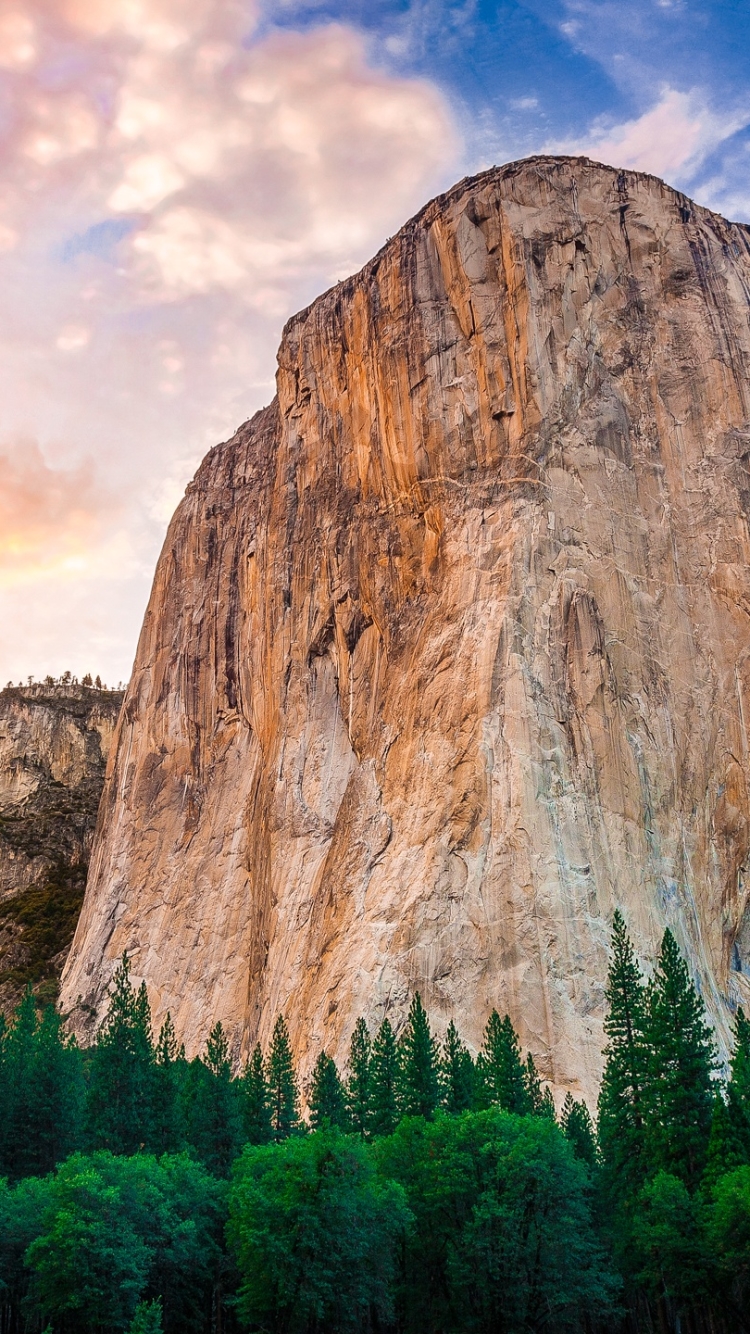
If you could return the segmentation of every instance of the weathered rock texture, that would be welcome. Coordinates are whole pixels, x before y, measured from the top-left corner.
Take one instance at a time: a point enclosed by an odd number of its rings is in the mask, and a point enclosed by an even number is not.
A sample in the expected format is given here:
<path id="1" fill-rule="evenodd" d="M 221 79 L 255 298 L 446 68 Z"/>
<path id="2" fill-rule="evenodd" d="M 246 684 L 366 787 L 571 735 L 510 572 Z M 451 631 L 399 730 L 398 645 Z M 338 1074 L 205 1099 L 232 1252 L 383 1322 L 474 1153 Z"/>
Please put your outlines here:
<path id="1" fill-rule="evenodd" d="M 104 779 L 106 759 L 123 697 L 122 692 L 91 689 L 76 684 L 50 683 L 0 690 L 0 1008 L 7 1013 L 18 1000 L 25 985 L 31 982 L 46 999 L 56 995 L 58 976 L 71 942 L 84 892 L 88 861 Z"/>
<path id="2" fill-rule="evenodd" d="M 748 745 L 750 720 L 750 229 L 725 222 L 653 178 L 572 159 L 536 158 L 481 174 L 428 205 L 363 269 L 288 323 L 279 354 L 278 398 L 206 458 L 172 522 L 158 568 L 109 771 L 85 905 L 64 976 L 63 1004 L 102 1007 L 109 974 L 125 947 L 148 984 L 158 1020 L 169 1008 L 190 1052 L 200 1048 L 217 1017 L 229 1024 L 239 1055 L 285 1011 L 304 1070 L 321 1042 L 342 1058 L 356 1016 L 400 1018 L 417 987 L 439 1025 L 452 1015 L 475 1046 L 492 1005 L 509 1012 L 549 1079 L 591 1095 L 601 1068 L 603 989 L 611 913 L 620 904 L 645 958 L 671 923 L 720 1027 L 750 981 Z"/>

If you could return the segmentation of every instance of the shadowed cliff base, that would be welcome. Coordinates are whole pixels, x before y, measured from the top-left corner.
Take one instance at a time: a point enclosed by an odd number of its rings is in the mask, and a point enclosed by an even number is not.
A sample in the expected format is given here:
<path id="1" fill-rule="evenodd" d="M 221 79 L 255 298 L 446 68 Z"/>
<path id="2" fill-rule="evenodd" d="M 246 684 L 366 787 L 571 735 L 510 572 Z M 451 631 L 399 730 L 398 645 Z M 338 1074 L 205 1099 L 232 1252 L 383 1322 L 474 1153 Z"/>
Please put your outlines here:
<path id="1" fill-rule="evenodd" d="M 748 988 L 750 924 L 747 908 L 748 806 L 750 335 L 750 235 L 651 177 L 571 158 L 531 158 L 465 181 L 424 209 L 365 268 L 287 323 L 280 350 L 276 400 L 205 459 L 167 533 L 114 746 L 82 916 L 63 978 L 62 1003 L 82 1034 L 100 1017 L 114 964 L 126 948 L 160 1022 L 168 1009 L 191 1054 L 220 1017 L 243 1055 L 284 1011 L 303 1071 L 320 1045 L 340 1056 L 351 1014 L 402 1024 L 409 996 L 419 989 L 439 1025 L 454 1013 L 474 1049 L 490 1009 L 508 1012 L 546 1080 L 589 1096 L 600 1079 L 606 943 L 615 906 L 623 907 L 641 956 L 650 957 L 668 924 L 686 955 L 720 1035 Z"/>

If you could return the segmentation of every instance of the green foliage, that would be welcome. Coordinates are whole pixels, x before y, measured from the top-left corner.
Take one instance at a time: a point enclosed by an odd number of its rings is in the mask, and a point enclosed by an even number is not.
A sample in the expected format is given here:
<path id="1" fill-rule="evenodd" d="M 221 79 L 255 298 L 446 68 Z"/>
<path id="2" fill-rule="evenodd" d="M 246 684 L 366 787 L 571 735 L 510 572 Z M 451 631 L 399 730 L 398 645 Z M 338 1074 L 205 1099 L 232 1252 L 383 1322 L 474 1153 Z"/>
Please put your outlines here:
<path id="1" fill-rule="evenodd" d="M 3 1170 L 11 1179 L 50 1171 L 78 1146 L 84 1094 L 81 1055 L 75 1043 L 63 1033 L 61 1017 L 48 1005 L 39 1019 L 32 994 L 29 989 L 16 1012 L 15 1021 L 3 1037 L 0 1090 L 0 1150 Z"/>
<path id="2" fill-rule="evenodd" d="M 244 1125 L 246 1141 L 254 1146 L 268 1143 L 272 1137 L 271 1116 L 269 1102 L 269 1092 L 267 1084 L 261 1047 L 257 1044 L 247 1065 L 242 1080 Z"/>
<path id="3" fill-rule="evenodd" d="M 728 1172 L 715 1183 L 708 1198 L 706 1227 L 710 1252 L 717 1269 L 721 1289 L 730 1299 L 737 1315 L 747 1311 L 750 1300 L 750 1166 L 746 1165 Z M 735 1320 L 736 1327 L 741 1328 L 740 1320 Z"/>
<path id="4" fill-rule="evenodd" d="M 568 1091 L 563 1106 L 560 1123 L 562 1131 L 571 1144 L 577 1157 L 590 1168 L 597 1166 L 597 1148 L 595 1131 L 592 1119 L 585 1103 L 574 1099 Z"/>
<path id="5" fill-rule="evenodd" d="M 642 1189 L 637 1202 L 633 1232 L 638 1284 L 656 1303 L 663 1298 L 683 1315 L 707 1296 L 711 1280 L 710 1267 L 702 1234 L 699 1202 L 691 1196 L 684 1182 L 678 1177 L 660 1170 Z"/>
<path id="6" fill-rule="evenodd" d="M 324 1052 L 321 1052 L 315 1066 L 311 1083 L 309 1103 L 310 1123 L 313 1130 L 319 1130 L 329 1126 L 344 1130 L 349 1128 L 345 1091 L 333 1059 Z"/>
<path id="7" fill-rule="evenodd" d="M 269 1099 L 272 1139 L 279 1143 L 293 1133 L 299 1126 L 299 1097 L 297 1081 L 287 1027 L 284 1017 L 280 1015 L 276 1022 L 266 1069 L 266 1077 Z"/>
<path id="8" fill-rule="evenodd" d="M 609 1007 L 604 1027 L 608 1040 L 604 1050 L 605 1066 L 599 1097 L 598 1116 L 598 1138 L 602 1156 L 604 1189 L 613 1210 L 629 1209 L 646 1176 L 645 1100 L 648 1075 L 648 1048 L 646 1036 L 646 996 L 644 983 L 623 918 L 618 909 L 613 919 L 612 954 L 605 996 Z"/>
<path id="9" fill-rule="evenodd" d="M 646 1141 L 649 1160 L 652 1170 L 669 1172 L 682 1179 L 691 1190 L 697 1188 L 705 1163 L 714 1103 L 713 1077 L 715 1052 L 711 1031 L 705 1022 L 705 1011 L 671 932 L 666 929 L 654 978 L 648 989 L 646 1037 L 648 1046 L 648 1077 L 645 1087 Z"/>
<path id="10" fill-rule="evenodd" d="M 452 1019 L 448 1026 L 440 1057 L 440 1068 L 441 1104 L 449 1114 L 457 1114 L 473 1108 L 475 1092 L 475 1068 L 470 1053 L 461 1040 Z"/>
<path id="11" fill-rule="evenodd" d="M 20 988 L 31 986 L 42 1003 L 56 1001 L 58 989 L 58 979 L 52 960 L 70 944 L 79 918 L 85 890 L 85 868 L 70 868 L 62 863 L 51 871 L 43 883 L 31 887 L 0 904 L 0 925 L 6 924 L 13 929 L 13 964 L 8 967 L 0 967 L 0 985 L 12 984 Z M 17 831 L 9 829 L 10 819 L 0 822 L 4 836 Z M 21 826 L 22 821 L 17 819 L 13 823 Z"/>
<path id="12" fill-rule="evenodd" d="M 493 1010 L 486 1025 L 482 1047 L 477 1060 L 477 1071 L 481 1103 L 485 1107 L 496 1105 L 503 1110 L 521 1115 L 532 1111 L 532 1104 L 517 1035 L 508 1015 L 501 1020 L 497 1011 Z"/>
<path id="13" fill-rule="evenodd" d="M 187 1109 L 188 1139 L 204 1166 L 216 1176 L 227 1177 L 244 1140 L 243 1114 L 240 1086 L 233 1080 L 227 1038 L 219 1021 L 212 1030 L 207 1041 L 204 1058 L 191 1063 L 188 1079 L 189 1096 Z"/>
<path id="14" fill-rule="evenodd" d="M 439 1101 L 439 1051 L 437 1042 L 431 1032 L 428 1018 L 422 1004 L 420 994 L 416 993 L 412 1001 L 406 1026 L 399 1045 L 400 1055 L 400 1105 L 403 1115 L 432 1117 Z"/>
<path id="15" fill-rule="evenodd" d="M 372 1079 L 371 1070 L 372 1046 L 368 1029 L 364 1019 L 360 1018 L 356 1023 L 352 1036 L 349 1056 L 346 1089 L 346 1097 L 349 1122 L 353 1130 L 365 1139 L 369 1135 L 371 1115 Z"/>
<path id="16" fill-rule="evenodd" d="M 161 1299 L 157 1299 L 150 1302 L 139 1302 L 127 1334 L 163 1334 Z"/>
<path id="17" fill-rule="evenodd" d="M 202 1315 L 219 1251 L 222 1204 L 221 1188 L 198 1164 L 185 1157 L 164 1157 L 159 1161 L 146 1154 L 123 1159 L 101 1150 L 89 1156 L 74 1155 L 53 1176 L 35 1184 L 44 1195 L 43 1208 L 36 1207 L 36 1234 L 26 1248 L 25 1263 L 32 1276 L 29 1300 L 45 1320 L 84 1334 L 127 1329 L 134 1320 L 139 1301 L 155 1289 L 162 1296 L 166 1334 L 202 1328 Z"/>
<path id="18" fill-rule="evenodd" d="M 400 1079 L 400 1063 L 398 1047 L 390 1023 L 386 1017 L 382 1023 L 373 1044 L 370 1074 L 371 1084 L 370 1113 L 370 1129 L 373 1136 L 391 1135 L 399 1121 L 398 1091 Z"/>
<path id="19" fill-rule="evenodd" d="M 129 1154 L 152 1147 L 155 1056 L 152 1041 L 150 1015 L 145 985 L 135 994 L 131 985 L 129 960 L 126 953 L 114 975 L 109 1008 L 93 1049 L 90 1068 L 90 1083 L 87 1104 L 88 1126 L 88 1142 L 93 1147 L 107 1148 L 114 1153 Z"/>
<path id="20" fill-rule="evenodd" d="M 615 1284 L 596 1238 L 589 1211 L 587 1176 L 559 1129 L 545 1118 L 517 1117 L 493 1108 L 456 1117 L 439 1116 L 432 1123 L 418 1118 L 403 1121 L 393 1136 L 375 1145 L 381 1173 L 403 1185 L 416 1222 L 407 1239 L 400 1298 L 405 1331 L 430 1334 L 452 1329 L 487 1334 L 548 1329 L 578 1329 L 584 1321 L 611 1312 Z"/>
<path id="21" fill-rule="evenodd" d="M 306 1334 L 324 1330 L 329 1334 L 368 1328 L 371 1314 L 379 1321 L 390 1319 L 391 1287 L 397 1248 L 409 1218 L 401 1188 L 392 1182 L 378 1180 L 367 1145 L 329 1129 L 306 1138 L 294 1137 L 282 1144 L 246 1149 L 237 1165 L 230 1194 L 228 1236 L 235 1253 L 241 1277 L 239 1308 L 245 1320 L 257 1328 L 282 1334 Z"/>

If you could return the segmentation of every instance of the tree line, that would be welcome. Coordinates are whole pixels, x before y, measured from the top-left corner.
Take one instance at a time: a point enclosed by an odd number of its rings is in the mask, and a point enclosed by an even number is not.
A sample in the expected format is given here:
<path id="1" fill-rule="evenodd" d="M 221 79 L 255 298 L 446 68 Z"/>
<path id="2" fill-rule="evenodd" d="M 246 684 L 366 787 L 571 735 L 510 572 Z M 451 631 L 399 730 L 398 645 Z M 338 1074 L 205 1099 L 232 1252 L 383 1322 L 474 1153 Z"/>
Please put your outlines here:
<path id="1" fill-rule="evenodd" d="M 345 1070 L 321 1051 L 303 1102 L 285 1020 L 279 1016 L 267 1052 L 257 1045 L 242 1071 L 234 1073 L 223 1025 L 214 1026 L 201 1057 L 188 1062 L 169 1017 L 154 1037 L 146 987 L 133 988 L 127 955 L 115 973 L 107 1016 L 92 1047 L 81 1051 L 51 1006 L 40 1014 L 27 993 L 0 1044 L 0 1334 L 219 1333 L 242 1329 L 298 1334 L 361 1330 L 394 1334 L 526 1334 L 532 1331 L 642 1331 L 646 1334 L 723 1334 L 750 1329 L 750 1024 L 738 1011 L 731 1070 L 722 1078 L 702 1002 L 670 931 L 649 981 L 642 975 L 620 913 L 614 919 L 607 997 L 605 1068 L 595 1125 L 585 1104 L 568 1094 L 559 1115 L 530 1055 L 524 1056 L 510 1018 L 492 1012 L 475 1059 L 452 1023 L 439 1043 L 418 994 L 398 1037 L 386 1018 L 373 1035 L 361 1018 L 355 1025 Z"/>

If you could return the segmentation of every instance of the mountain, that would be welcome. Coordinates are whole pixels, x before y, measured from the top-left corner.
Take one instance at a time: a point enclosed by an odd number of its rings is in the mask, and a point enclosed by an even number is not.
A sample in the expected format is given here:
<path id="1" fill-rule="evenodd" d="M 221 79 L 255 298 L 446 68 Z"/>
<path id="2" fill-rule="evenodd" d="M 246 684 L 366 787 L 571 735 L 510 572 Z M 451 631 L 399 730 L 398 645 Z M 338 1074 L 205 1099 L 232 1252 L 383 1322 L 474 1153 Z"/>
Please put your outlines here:
<path id="1" fill-rule="evenodd" d="M 400 1023 L 417 988 L 440 1029 L 451 1015 L 475 1047 L 492 1006 L 508 1013 L 548 1079 L 591 1097 L 601 1070 L 603 996 L 611 915 L 618 904 L 645 959 L 653 956 L 665 923 L 674 928 L 723 1040 L 731 1007 L 750 996 L 748 729 L 750 722 L 750 230 L 706 211 L 655 178 L 569 158 L 530 158 L 463 181 L 411 220 L 360 273 L 333 288 L 285 326 L 274 402 L 208 454 L 173 519 L 161 555 L 108 771 L 84 908 L 63 977 L 62 1003 L 83 1035 L 102 1012 L 111 971 L 125 948 L 148 987 L 158 1023 L 168 1009 L 191 1054 L 221 1018 L 240 1057 L 285 1012 L 304 1073 L 321 1044 L 341 1059 L 357 1016 Z"/>
<path id="2" fill-rule="evenodd" d="M 104 779 L 106 760 L 124 693 L 50 679 L 45 683 L 0 690 L 0 1007 L 7 1015 L 30 983 L 42 1000 L 56 998 L 59 974 L 72 938 L 84 893 L 88 861 Z"/>

